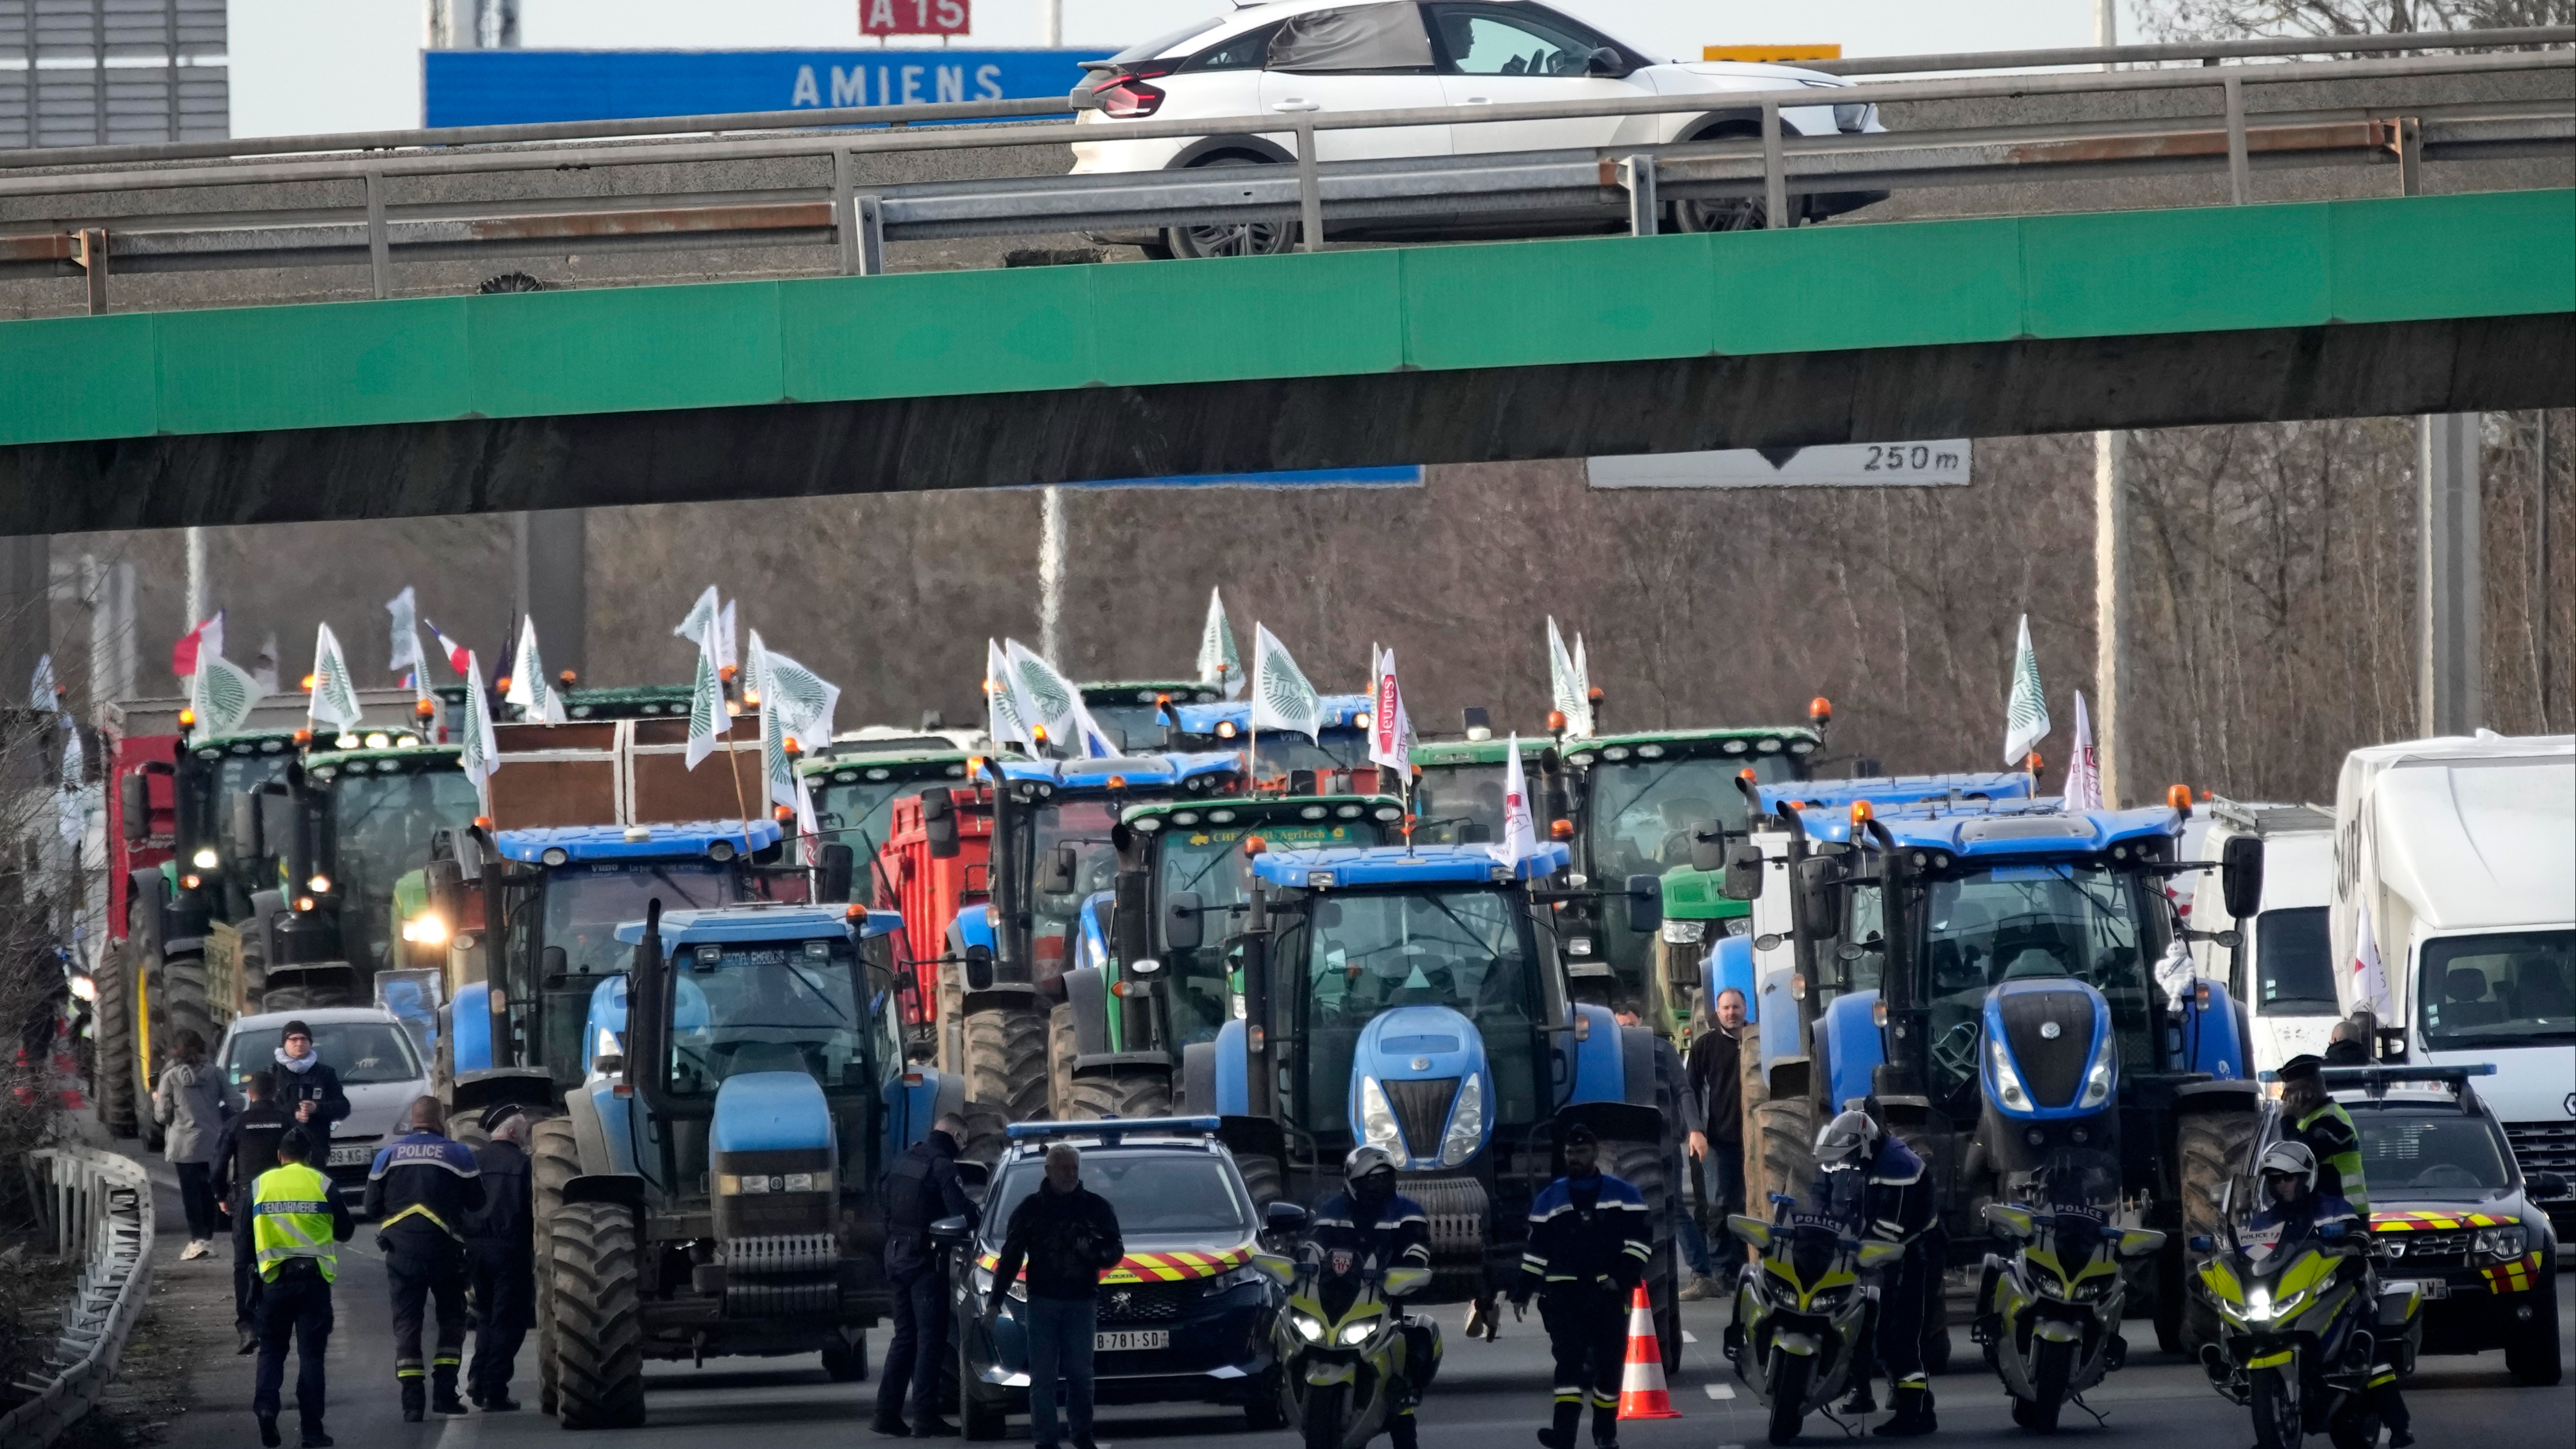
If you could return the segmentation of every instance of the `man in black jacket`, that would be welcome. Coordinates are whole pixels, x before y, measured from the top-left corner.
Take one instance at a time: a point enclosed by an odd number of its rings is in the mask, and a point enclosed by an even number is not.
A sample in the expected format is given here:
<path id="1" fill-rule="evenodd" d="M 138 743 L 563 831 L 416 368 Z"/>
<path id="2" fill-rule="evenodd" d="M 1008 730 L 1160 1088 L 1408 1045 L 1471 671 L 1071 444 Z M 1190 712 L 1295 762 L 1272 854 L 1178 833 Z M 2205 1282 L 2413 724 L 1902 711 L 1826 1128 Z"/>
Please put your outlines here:
<path id="1" fill-rule="evenodd" d="M 1598 1169 L 1598 1135 L 1580 1122 L 1567 1129 L 1562 1143 L 1566 1173 L 1534 1196 L 1521 1272 L 1509 1293 L 1515 1318 L 1520 1319 L 1532 1294 L 1538 1295 L 1554 1361 L 1555 1385 L 1551 1424 L 1537 1434 L 1545 1449 L 1573 1449 L 1586 1395 L 1593 1406 L 1592 1440 L 1597 1449 L 1617 1449 L 1618 1407 L 1626 1354 L 1627 1304 L 1643 1277 L 1652 1250 L 1648 1204 L 1631 1183 Z"/>
<path id="2" fill-rule="evenodd" d="M 391 1290 L 397 1373 L 405 1422 L 423 1421 L 424 1373 L 421 1338 L 425 1308 L 434 1300 L 437 1320 L 436 1357 L 429 1370 L 431 1408 L 443 1415 L 467 1412 L 457 1390 L 466 1320 L 465 1224 L 486 1202 L 475 1154 L 444 1135 L 444 1112 L 436 1097 L 422 1096 L 413 1101 L 409 1114 L 410 1132 L 381 1148 L 371 1166 L 363 1210 L 377 1222 Z"/>
<path id="3" fill-rule="evenodd" d="M 899 1157 L 886 1177 L 886 1239 L 882 1263 L 893 1292 L 893 1333 L 884 1359 L 871 1429 L 888 1436 L 938 1437 L 958 1432 L 937 1416 L 937 1377 L 949 1336 L 949 1285 L 942 1252 L 929 1239 L 930 1224 L 947 1217 L 964 1217 L 972 1225 L 976 1212 L 964 1190 L 955 1164 L 967 1126 L 962 1116 L 952 1113 L 940 1117 L 931 1131 Z M 903 1419 L 908 1392 L 919 1420 L 908 1430 Z"/>
<path id="4" fill-rule="evenodd" d="M 335 1070 L 317 1055 L 310 1027 L 299 1018 L 286 1022 L 270 1073 L 270 1102 L 304 1129 L 316 1149 L 310 1161 L 318 1170 L 329 1167 L 330 1127 L 350 1114 L 351 1106 Z"/>
<path id="5" fill-rule="evenodd" d="M 1038 1449 L 1055 1449 L 1059 1442 L 1054 1402 L 1060 1378 L 1065 1389 L 1067 1414 L 1075 1449 L 1096 1449 L 1092 1436 L 1094 1397 L 1093 1363 L 1099 1274 L 1124 1258 L 1123 1238 L 1113 1208 L 1080 1184 L 1080 1153 L 1069 1144 L 1057 1143 L 1046 1153 L 1043 1183 L 1017 1206 L 1009 1220 L 984 1316 L 989 1331 L 1025 1261 L 1032 1440 Z"/>
<path id="6" fill-rule="evenodd" d="M 1742 1050 L 1745 1027 L 1744 993 L 1731 985 L 1717 992 L 1711 1016 L 1692 1041 L 1687 1068 L 1690 1090 L 1700 1110 L 1705 1130 L 1689 1139 L 1689 1150 L 1712 1231 L 1717 1230 L 1718 1252 L 1727 1256 L 1721 1263 L 1707 1235 L 1695 1230 L 1683 1233 L 1682 1248 L 1697 1278 L 1678 1295 L 1685 1300 L 1717 1298 L 1730 1291 L 1743 1254 L 1722 1233 L 1725 1216 L 1744 1209 L 1742 1094 Z"/>
<path id="7" fill-rule="evenodd" d="M 260 1175 L 278 1164 L 277 1145 L 295 1126 L 270 1100 L 271 1084 L 267 1074 L 252 1074 L 241 1083 L 247 1108 L 226 1119 L 217 1140 L 213 1165 L 213 1189 L 232 1218 L 234 1253 L 234 1286 L 239 1355 L 253 1354 L 258 1345 L 257 1316 L 263 1281 L 257 1269 L 250 1196 Z M 299 1160 L 311 1159 L 309 1150 Z"/>
<path id="8" fill-rule="evenodd" d="M 530 1160 L 523 1146 L 530 1122 L 518 1104 L 499 1104 L 485 1112 L 481 1123 L 491 1139 L 474 1153 L 483 1186 L 484 1206 L 466 1215 L 463 1233 L 472 1259 L 470 1275 L 476 1347 L 467 1373 L 467 1398 L 486 1412 L 513 1412 L 521 1406 L 507 1395 L 516 1356 L 533 1321 L 533 1208 Z"/>

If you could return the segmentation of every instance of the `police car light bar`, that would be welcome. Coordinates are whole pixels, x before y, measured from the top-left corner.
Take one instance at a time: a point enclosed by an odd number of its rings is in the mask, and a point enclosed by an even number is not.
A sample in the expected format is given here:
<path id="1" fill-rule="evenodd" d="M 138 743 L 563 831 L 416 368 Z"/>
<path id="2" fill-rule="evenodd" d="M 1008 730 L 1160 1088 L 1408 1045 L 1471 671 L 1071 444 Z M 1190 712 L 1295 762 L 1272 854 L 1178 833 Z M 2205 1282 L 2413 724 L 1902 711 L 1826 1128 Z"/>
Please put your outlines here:
<path id="1" fill-rule="evenodd" d="M 2445 1087 L 2465 1099 L 2470 1095 L 2468 1078 L 2496 1075 L 2497 1067 L 2490 1062 L 2454 1066 L 2322 1067 L 2319 1071 L 2319 1083 L 2328 1090 L 2364 1090 L 2373 1097 L 2383 1097 L 2392 1085 L 2425 1084 Z M 2265 1081 L 2277 1080 L 2277 1073 L 2262 1073 Z"/>
<path id="2" fill-rule="evenodd" d="M 1113 1117 L 1070 1121 L 1036 1121 L 1012 1124 L 1005 1127 L 1005 1138 L 1015 1142 L 1074 1137 L 1098 1137 L 1107 1145 L 1116 1146 L 1122 1136 L 1133 1133 L 1154 1133 L 1195 1135 L 1214 1134 L 1221 1126 L 1221 1119 L 1215 1115 L 1186 1117 L 1122 1118 Z"/>

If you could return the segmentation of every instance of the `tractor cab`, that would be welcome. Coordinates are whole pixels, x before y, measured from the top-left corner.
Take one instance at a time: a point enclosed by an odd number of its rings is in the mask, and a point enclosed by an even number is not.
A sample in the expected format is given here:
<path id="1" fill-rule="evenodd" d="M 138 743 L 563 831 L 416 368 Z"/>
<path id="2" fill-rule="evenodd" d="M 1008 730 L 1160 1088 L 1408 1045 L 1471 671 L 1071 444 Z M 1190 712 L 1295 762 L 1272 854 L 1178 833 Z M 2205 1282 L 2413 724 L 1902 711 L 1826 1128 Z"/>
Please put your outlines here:
<path id="1" fill-rule="evenodd" d="M 1411 801 L 1415 817 L 1414 838 L 1420 844 L 1487 845 L 1503 839 L 1510 740 L 1490 739 L 1425 741 L 1414 747 L 1409 758 L 1417 773 L 1412 785 Z M 1556 766 L 1557 752 L 1552 742 L 1542 736 L 1518 741 L 1526 781 L 1536 781 L 1544 792 L 1552 782 L 1557 787 L 1548 808 L 1538 812 L 1543 823 L 1563 817 L 1562 778 Z"/>
<path id="2" fill-rule="evenodd" d="M 1191 679 L 1137 680 L 1088 682 L 1077 685 L 1083 704 L 1093 720 L 1122 751 L 1139 755 L 1164 748 L 1182 748 L 1167 742 L 1174 706 L 1218 704 L 1224 699 L 1220 686 Z"/>
<path id="3" fill-rule="evenodd" d="M 1279 781 L 1288 793 L 1376 792 L 1397 782 L 1379 782 L 1369 758 L 1370 698 L 1360 694 L 1321 696 L 1323 722 L 1316 738 L 1285 730 L 1253 730 L 1249 701 L 1228 701 L 1171 705 L 1170 749 L 1196 751 L 1241 751 L 1249 740 L 1254 750 L 1253 771 L 1257 785 L 1266 790 Z M 1301 786 L 1299 775 L 1314 777 Z"/>

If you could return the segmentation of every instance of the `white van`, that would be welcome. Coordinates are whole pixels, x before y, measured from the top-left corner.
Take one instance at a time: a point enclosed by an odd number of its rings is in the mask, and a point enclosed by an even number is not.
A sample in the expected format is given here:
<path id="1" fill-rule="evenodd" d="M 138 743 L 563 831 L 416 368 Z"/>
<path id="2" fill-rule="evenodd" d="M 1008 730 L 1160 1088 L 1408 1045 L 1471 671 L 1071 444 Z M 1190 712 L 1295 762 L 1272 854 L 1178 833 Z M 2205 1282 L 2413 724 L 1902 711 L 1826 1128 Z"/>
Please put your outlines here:
<path id="1" fill-rule="evenodd" d="M 2338 787 L 2332 941 L 2345 1010 L 2368 1007 L 2354 963 L 2365 913 L 2386 972 L 2391 1003 L 2380 1025 L 2398 1029 L 2410 1061 L 2439 1067 L 2493 1062 L 2496 1073 L 2477 1088 L 2502 1122 L 2522 1172 L 2576 1175 L 2576 735 L 2510 738 L 2483 731 L 2473 737 L 2439 738 L 2356 750 L 2347 758 Z M 2571 1203 L 2547 1204 L 2564 1222 Z"/>
<path id="2" fill-rule="evenodd" d="M 2198 931 L 2238 930 L 2243 940 L 2235 951 L 2206 940 L 2193 943 L 2197 971 L 2227 983 L 2232 997 L 2246 1005 L 2252 1030 L 2251 1057 L 2257 1071 L 2271 1072 L 2287 1059 L 2304 1054 L 2323 1055 L 2341 1009 L 2329 922 L 2334 870 L 2332 814 L 2317 806 L 2215 801 L 2202 812 L 2210 826 L 2197 852 L 2185 852 L 2182 859 L 2219 859 L 2230 839 L 2253 836 L 2265 842 L 2263 898 L 2256 917 L 2240 921 L 2227 915 L 2215 871 L 2201 873 L 2193 890 L 2191 924 Z"/>

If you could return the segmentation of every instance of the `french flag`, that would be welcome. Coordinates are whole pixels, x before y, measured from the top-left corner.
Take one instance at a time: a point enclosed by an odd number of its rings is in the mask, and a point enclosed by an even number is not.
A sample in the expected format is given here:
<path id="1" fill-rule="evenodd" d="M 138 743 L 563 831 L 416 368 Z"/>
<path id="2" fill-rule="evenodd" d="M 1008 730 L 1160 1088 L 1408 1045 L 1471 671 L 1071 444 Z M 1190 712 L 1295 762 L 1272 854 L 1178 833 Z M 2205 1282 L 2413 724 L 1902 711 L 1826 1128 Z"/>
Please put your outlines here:
<path id="1" fill-rule="evenodd" d="M 424 617 L 419 622 L 430 630 L 454 671 L 460 676 L 466 675 L 469 656 L 468 649 L 455 641 L 431 621 Z"/>

